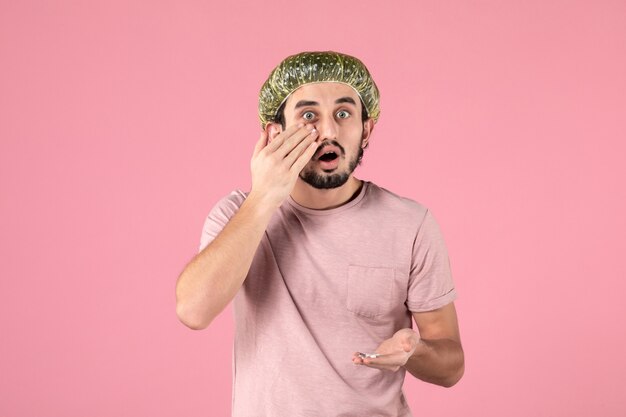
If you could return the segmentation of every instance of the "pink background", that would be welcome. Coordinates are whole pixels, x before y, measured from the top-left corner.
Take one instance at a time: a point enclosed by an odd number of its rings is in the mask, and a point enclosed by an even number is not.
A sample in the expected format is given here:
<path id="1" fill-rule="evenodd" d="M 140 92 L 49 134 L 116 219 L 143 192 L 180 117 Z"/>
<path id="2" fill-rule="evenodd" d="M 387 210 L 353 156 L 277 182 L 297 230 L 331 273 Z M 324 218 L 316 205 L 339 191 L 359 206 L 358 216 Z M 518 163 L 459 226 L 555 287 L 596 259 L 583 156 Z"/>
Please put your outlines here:
<path id="1" fill-rule="evenodd" d="M 422 203 L 434 211 L 446 238 L 459 294 L 457 305 L 466 358 L 466 375 L 450 390 L 406 377 L 405 392 L 416 416 L 622 416 L 626 414 L 625 384 L 626 364 L 624 236 L 626 232 L 626 169 L 626 1 L 472 1 L 392 2 L 342 1 L 238 3 L 198 1 L 0 1 L 0 295 L 0 416 L 226 416 L 230 414 L 232 321 L 230 306 L 206 331 L 190 331 L 176 319 L 174 289 L 177 275 L 196 252 L 205 215 L 218 199 L 235 188 L 250 189 L 249 162 L 259 131 L 256 109 L 258 90 L 272 68 L 285 56 L 304 50 L 336 50 L 360 57 L 371 71 L 381 91 L 381 117 L 356 175 Z"/>

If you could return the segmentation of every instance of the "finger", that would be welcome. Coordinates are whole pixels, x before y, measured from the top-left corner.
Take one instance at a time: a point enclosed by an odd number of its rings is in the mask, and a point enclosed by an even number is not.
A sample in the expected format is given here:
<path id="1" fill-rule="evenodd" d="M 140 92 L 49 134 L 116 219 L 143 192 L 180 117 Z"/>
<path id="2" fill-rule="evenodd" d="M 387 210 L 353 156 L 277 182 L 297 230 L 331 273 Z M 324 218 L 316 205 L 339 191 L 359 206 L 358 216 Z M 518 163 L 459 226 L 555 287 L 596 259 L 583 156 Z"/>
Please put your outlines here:
<path id="1" fill-rule="evenodd" d="M 399 353 L 387 354 L 380 356 L 376 358 L 367 358 L 363 359 L 363 362 L 368 365 L 383 366 L 400 366 L 404 364 L 403 361 L 406 355 L 404 351 Z"/>
<path id="2" fill-rule="evenodd" d="M 401 367 L 397 366 L 384 365 L 374 364 L 363 364 L 360 366 L 367 366 L 367 367 L 381 370 L 392 371 L 396 371 Z"/>
<path id="3" fill-rule="evenodd" d="M 284 158 L 300 143 L 305 139 L 311 135 L 312 129 L 315 129 L 311 126 L 304 126 L 290 136 L 289 138 L 285 139 L 281 145 L 275 152 L 279 157 Z"/>
<path id="4" fill-rule="evenodd" d="M 297 173 L 299 173 L 304 167 L 311 159 L 317 150 L 319 146 L 318 141 L 312 141 L 308 146 L 304 152 L 297 158 L 291 167 L 290 171 Z"/>
<path id="5" fill-rule="evenodd" d="M 409 338 L 409 339 L 402 342 L 402 350 L 403 348 L 405 352 L 409 352 L 413 350 L 414 350 L 417 345 L 417 342 L 413 339 Z"/>
<path id="6" fill-rule="evenodd" d="M 364 363 L 363 365 L 368 367 L 377 369 L 381 370 L 392 371 L 396 371 L 401 367 L 397 366 L 384 365 L 376 364 L 370 364 Z"/>
<path id="7" fill-rule="evenodd" d="M 377 363 L 376 361 L 369 358 L 353 357 L 353 365 L 366 366 L 372 368 L 383 370 L 393 371 L 397 371 L 401 365 L 393 364 L 387 364 Z"/>
<path id="8" fill-rule="evenodd" d="M 406 337 L 402 344 L 405 351 L 408 352 L 416 348 L 419 342 L 419 338 L 414 334 L 413 334 Z"/>
<path id="9" fill-rule="evenodd" d="M 264 129 L 261 133 L 260 137 L 255 146 L 253 154 L 253 157 L 256 157 L 262 149 L 266 146 L 267 142 L 267 133 Z"/>
<path id="10" fill-rule="evenodd" d="M 361 359 L 359 355 L 359 352 L 354 352 L 352 358 L 352 360 L 354 363 L 362 361 L 361 360 Z"/>
<path id="11" fill-rule="evenodd" d="M 363 362 L 362 358 L 359 354 L 359 352 L 354 352 L 353 355 L 352 359 L 353 363 L 358 364 L 362 364 Z"/>
<path id="12" fill-rule="evenodd" d="M 267 147 L 270 152 L 275 152 L 284 142 L 288 138 L 300 129 L 304 125 L 301 123 L 299 124 L 291 126 L 279 134 L 269 143 Z"/>
<path id="13" fill-rule="evenodd" d="M 307 151 L 307 148 L 311 145 L 317 144 L 316 140 L 317 138 L 317 132 L 315 131 L 310 134 L 303 139 L 285 158 L 285 162 L 287 163 L 287 166 L 291 167 L 294 163 L 303 153 Z M 313 153 L 314 154 L 317 147 L 315 145 Z"/>
<path id="14" fill-rule="evenodd" d="M 400 343 L 401 348 L 406 352 L 410 351 L 411 349 L 412 344 L 410 339 L 408 338 L 403 338 Z"/>

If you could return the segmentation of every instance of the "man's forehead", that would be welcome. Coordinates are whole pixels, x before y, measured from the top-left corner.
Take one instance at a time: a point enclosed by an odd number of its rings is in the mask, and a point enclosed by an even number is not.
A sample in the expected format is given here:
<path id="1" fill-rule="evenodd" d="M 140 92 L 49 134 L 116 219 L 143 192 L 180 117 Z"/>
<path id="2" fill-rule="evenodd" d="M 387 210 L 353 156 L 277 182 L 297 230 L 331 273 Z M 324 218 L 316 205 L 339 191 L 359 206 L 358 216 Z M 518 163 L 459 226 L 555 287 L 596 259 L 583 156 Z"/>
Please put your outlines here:
<path id="1" fill-rule="evenodd" d="M 352 87 L 344 83 L 334 82 L 321 82 L 317 83 L 310 83 L 302 85 L 291 93 L 287 100 L 286 106 L 293 107 L 301 100 L 319 102 L 326 101 L 334 103 L 337 100 L 346 97 L 352 98 L 355 104 L 360 100 L 358 95 Z"/>

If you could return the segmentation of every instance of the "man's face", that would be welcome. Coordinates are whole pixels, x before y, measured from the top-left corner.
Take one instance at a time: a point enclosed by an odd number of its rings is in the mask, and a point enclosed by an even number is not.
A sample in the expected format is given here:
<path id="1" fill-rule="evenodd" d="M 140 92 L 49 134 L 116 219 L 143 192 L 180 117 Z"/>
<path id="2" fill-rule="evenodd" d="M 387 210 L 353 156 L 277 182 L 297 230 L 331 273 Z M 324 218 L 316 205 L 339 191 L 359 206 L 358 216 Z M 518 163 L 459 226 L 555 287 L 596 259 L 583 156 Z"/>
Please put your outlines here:
<path id="1" fill-rule="evenodd" d="M 339 187 L 346 183 L 359 163 L 373 127 L 373 119 L 362 122 L 362 104 L 356 92 L 347 84 L 332 82 L 306 84 L 300 87 L 289 96 L 285 104 L 284 114 L 286 128 L 299 123 L 312 124 L 319 133 L 319 146 L 317 151 L 309 162 L 299 174 L 301 179 L 312 186 L 319 189 L 327 189 Z M 334 151 L 336 156 L 332 161 L 329 156 L 321 156 L 329 151 Z"/>

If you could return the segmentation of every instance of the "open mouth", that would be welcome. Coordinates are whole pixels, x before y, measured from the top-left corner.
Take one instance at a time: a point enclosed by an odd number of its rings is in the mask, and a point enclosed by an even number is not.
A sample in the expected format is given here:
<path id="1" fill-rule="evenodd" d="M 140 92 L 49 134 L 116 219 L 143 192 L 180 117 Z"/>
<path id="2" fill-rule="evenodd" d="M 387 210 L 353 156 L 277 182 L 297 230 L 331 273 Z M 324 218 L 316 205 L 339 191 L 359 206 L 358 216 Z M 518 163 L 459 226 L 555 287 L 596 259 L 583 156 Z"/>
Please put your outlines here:
<path id="1" fill-rule="evenodd" d="M 335 152 L 331 151 L 328 152 L 320 156 L 318 159 L 321 161 L 327 162 L 335 160 L 338 156 Z"/>

